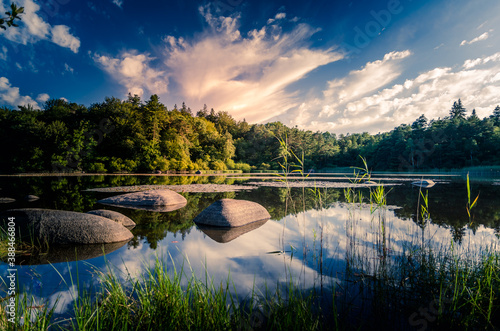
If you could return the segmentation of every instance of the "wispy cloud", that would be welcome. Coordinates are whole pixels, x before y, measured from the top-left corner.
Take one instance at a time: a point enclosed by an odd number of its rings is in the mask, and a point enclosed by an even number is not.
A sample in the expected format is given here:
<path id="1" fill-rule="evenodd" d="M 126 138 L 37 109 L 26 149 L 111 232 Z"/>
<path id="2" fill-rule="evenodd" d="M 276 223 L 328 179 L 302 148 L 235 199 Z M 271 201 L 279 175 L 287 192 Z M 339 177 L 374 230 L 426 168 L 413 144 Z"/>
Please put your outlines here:
<path id="1" fill-rule="evenodd" d="M 7 56 L 8 50 L 5 46 L 2 46 L 0 53 L 0 60 L 6 61 L 7 60 Z"/>
<path id="2" fill-rule="evenodd" d="M 5 77 L 0 77 L 0 104 L 16 107 L 19 105 L 26 105 L 30 104 L 35 108 L 40 108 L 37 102 L 33 100 L 30 96 L 22 96 L 20 93 L 20 88 L 12 86 L 8 79 Z"/>
<path id="3" fill-rule="evenodd" d="M 80 40 L 69 33 L 69 27 L 64 25 L 57 25 L 52 27 L 51 31 L 52 37 L 52 42 L 62 47 L 71 49 L 74 53 L 78 53 L 78 50 L 80 46 Z"/>
<path id="4" fill-rule="evenodd" d="M 32 0 L 18 0 L 19 4 L 25 8 L 23 16 L 18 28 L 14 29 L 0 30 L 0 35 L 11 41 L 25 45 L 31 43 L 35 43 L 42 40 L 52 41 L 54 43 L 62 47 L 68 48 L 75 53 L 78 53 L 80 45 L 80 40 L 69 32 L 70 28 L 64 25 L 60 25 L 52 26 L 43 19 L 38 13 L 40 6 Z M 7 11 L 3 6 L 3 2 L 0 2 L 0 9 L 2 13 Z"/>
<path id="5" fill-rule="evenodd" d="M 168 88 L 167 79 L 164 72 L 150 67 L 150 62 L 155 59 L 146 54 L 140 54 L 135 51 L 122 52 L 117 58 L 103 55 L 94 54 L 93 59 L 97 63 L 118 82 L 127 88 L 127 93 L 136 94 L 142 97 L 146 91 L 151 94 L 159 94 L 166 93 Z"/>
<path id="6" fill-rule="evenodd" d="M 277 14 L 276 14 L 274 18 L 272 18 L 268 19 L 267 24 L 271 24 L 276 21 L 279 20 L 286 18 L 286 14 L 287 13 L 281 12 Z"/>
<path id="7" fill-rule="evenodd" d="M 67 72 L 71 73 L 72 75 L 74 72 L 74 68 L 73 68 L 69 65 L 66 63 L 64 63 L 64 67 L 65 67 L 63 74 Z"/>
<path id="8" fill-rule="evenodd" d="M 491 30 L 488 32 L 486 32 L 475 38 L 469 41 L 465 40 L 462 41 L 460 45 L 461 46 L 468 45 L 481 41 L 488 39 L 490 35 L 489 34 L 490 31 L 491 32 L 494 30 Z"/>
<path id="9" fill-rule="evenodd" d="M 349 73 L 348 77 L 330 82 L 322 98 L 312 98 L 286 114 L 275 119 L 282 120 L 286 124 L 295 125 L 314 130 L 331 130 L 338 133 L 368 132 L 375 133 L 390 130 L 402 123 L 412 123 L 422 112 L 429 118 L 446 117 L 453 101 L 461 98 L 466 107 L 474 107 L 479 116 L 489 116 L 496 105 L 500 104 L 500 53 L 465 61 L 463 65 L 455 68 L 449 67 L 440 67 L 421 73 L 413 79 L 408 79 L 402 83 L 384 87 L 387 82 L 399 75 L 398 66 L 394 63 L 409 55 L 402 51 L 398 56 L 385 55 L 384 60 L 369 63 L 361 70 Z M 374 87 L 364 83 L 365 79 L 373 83 Z M 371 70 L 379 74 L 370 74 Z"/>
<path id="10" fill-rule="evenodd" d="M 361 70 L 351 71 L 347 77 L 340 79 L 336 79 L 328 82 L 328 89 L 324 91 L 324 96 L 331 99 L 335 104 L 345 104 L 352 100 L 359 98 L 388 84 L 401 75 L 398 64 L 401 60 L 411 55 L 409 49 L 401 52 L 392 52 L 385 55 L 383 59 L 367 63 Z"/>
<path id="11" fill-rule="evenodd" d="M 204 18 L 207 25 L 203 32 L 190 39 L 171 36 L 163 37 L 165 50 L 160 64 L 152 65 L 153 59 L 149 54 L 142 54 L 137 51 L 128 51 L 117 56 L 93 55 L 94 60 L 120 84 L 126 87 L 128 92 L 140 95 L 151 93 L 160 94 L 165 101 L 172 95 L 179 97 L 194 109 L 206 104 L 219 110 L 229 111 L 234 117 L 240 120 L 244 118 L 251 122 L 261 122 L 286 111 L 299 103 L 294 92 L 286 92 L 289 86 L 303 78 L 314 69 L 342 58 L 341 54 L 329 49 L 311 49 L 309 40 L 318 30 L 306 24 L 297 24 L 290 32 L 283 32 L 280 23 L 287 15 L 281 12 L 275 15 L 273 25 L 268 24 L 244 34 L 239 30 L 239 14 L 235 13 L 230 17 L 214 15 L 209 6 L 199 7 L 200 14 Z"/>
<path id="12" fill-rule="evenodd" d="M 307 24 L 298 24 L 289 32 L 283 32 L 279 25 L 268 25 L 249 31 L 244 37 L 238 28 L 238 16 L 228 17 L 215 17 L 207 7 L 201 7 L 200 11 L 209 26 L 203 34 L 196 39 L 190 40 L 168 36 L 165 39 L 167 49 L 165 63 L 170 78 L 176 82 L 179 87 L 178 93 L 184 96 L 187 102 L 196 107 L 206 103 L 222 110 L 230 111 L 232 115 L 238 119 L 245 118 L 251 122 L 262 122 L 297 105 L 298 101 L 293 93 L 285 91 L 287 87 L 303 78 L 314 69 L 342 58 L 342 55 L 329 49 L 310 49 L 308 39 L 318 31 Z M 284 18 L 284 13 L 275 15 L 275 19 Z"/>
<path id="13" fill-rule="evenodd" d="M 120 8 L 122 8 L 123 2 L 123 0 L 114 0 L 112 1 L 113 3 L 114 4 Z"/>

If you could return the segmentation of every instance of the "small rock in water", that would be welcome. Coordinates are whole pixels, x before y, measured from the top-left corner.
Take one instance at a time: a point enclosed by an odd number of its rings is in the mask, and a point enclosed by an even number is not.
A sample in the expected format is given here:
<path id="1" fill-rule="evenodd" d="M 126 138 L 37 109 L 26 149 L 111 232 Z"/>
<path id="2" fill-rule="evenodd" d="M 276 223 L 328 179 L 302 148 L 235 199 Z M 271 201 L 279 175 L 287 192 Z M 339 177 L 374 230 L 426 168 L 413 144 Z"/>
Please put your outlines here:
<path id="1" fill-rule="evenodd" d="M 39 196 L 32 195 L 28 195 L 24 197 L 24 201 L 25 200 L 29 202 L 35 201 L 41 198 L 37 197 Z"/>
<path id="2" fill-rule="evenodd" d="M 209 226 L 228 227 L 237 227 L 256 222 L 270 219 L 270 215 L 264 207 L 257 203 L 245 200 L 222 199 L 215 202 L 200 213 L 194 220 L 195 223 Z"/>
<path id="3" fill-rule="evenodd" d="M 433 187 L 436 183 L 434 181 L 430 180 L 421 180 L 410 183 L 412 184 L 412 185 L 424 188 L 428 188 Z"/>
<path id="4" fill-rule="evenodd" d="M 11 203 L 16 201 L 15 199 L 7 197 L 0 197 L 0 203 Z"/>

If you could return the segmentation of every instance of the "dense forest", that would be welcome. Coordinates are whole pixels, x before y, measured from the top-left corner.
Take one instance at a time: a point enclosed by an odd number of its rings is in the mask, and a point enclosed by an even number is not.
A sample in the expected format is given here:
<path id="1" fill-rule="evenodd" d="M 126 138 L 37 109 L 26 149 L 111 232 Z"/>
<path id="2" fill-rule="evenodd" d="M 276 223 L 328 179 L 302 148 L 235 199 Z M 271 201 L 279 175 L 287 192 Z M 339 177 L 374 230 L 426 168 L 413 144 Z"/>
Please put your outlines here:
<path id="1" fill-rule="evenodd" d="M 159 100 L 158 96 L 152 95 L 148 101 L 129 95 L 128 99 L 106 98 L 104 102 L 93 104 L 89 107 L 57 99 L 48 100 L 41 111 L 25 105 L 16 110 L 0 107 L 0 136 L 2 143 L 0 165 L 0 173 L 39 172 L 95 172 L 102 173 L 204 170 L 279 170 L 280 157 L 286 152 L 279 140 L 286 141 L 289 148 L 304 159 L 304 169 L 327 170 L 359 164 L 359 155 L 364 156 L 373 170 L 412 171 L 486 165 L 500 165 L 500 107 L 493 108 L 491 116 L 480 120 L 474 110 L 469 115 L 460 100 L 454 102 L 446 118 L 429 120 L 423 115 L 410 124 L 402 124 L 389 132 L 372 135 L 367 133 L 340 135 L 328 132 L 312 132 L 288 127 L 279 122 L 263 124 L 249 124 L 245 121 L 237 121 L 226 112 L 216 112 L 205 107 L 194 114 L 184 103 L 169 110 Z"/>

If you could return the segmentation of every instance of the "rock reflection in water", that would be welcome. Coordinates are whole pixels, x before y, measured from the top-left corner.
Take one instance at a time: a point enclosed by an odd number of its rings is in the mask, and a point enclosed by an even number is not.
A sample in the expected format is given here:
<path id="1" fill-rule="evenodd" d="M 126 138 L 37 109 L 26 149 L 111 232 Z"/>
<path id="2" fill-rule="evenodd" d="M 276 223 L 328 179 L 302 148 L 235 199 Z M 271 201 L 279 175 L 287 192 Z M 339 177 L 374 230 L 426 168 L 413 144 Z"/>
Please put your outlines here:
<path id="1" fill-rule="evenodd" d="M 198 228 L 209 237 L 215 241 L 221 243 L 227 243 L 235 239 L 240 236 L 256 229 L 260 227 L 265 224 L 269 220 L 263 220 L 255 222 L 242 226 L 229 228 L 213 227 L 201 225 L 198 225 Z"/>
<path id="2" fill-rule="evenodd" d="M 129 241 L 124 241 L 115 243 L 105 244 L 77 245 L 58 245 L 50 246 L 49 251 L 35 254 L 24 255 L 20 254 L 16 254 L 16 264 L 21 265 L 28 265 L 53 264 L 63 262 L 81 261 L 90 259 L 108 254 L 124 246 Z"/>

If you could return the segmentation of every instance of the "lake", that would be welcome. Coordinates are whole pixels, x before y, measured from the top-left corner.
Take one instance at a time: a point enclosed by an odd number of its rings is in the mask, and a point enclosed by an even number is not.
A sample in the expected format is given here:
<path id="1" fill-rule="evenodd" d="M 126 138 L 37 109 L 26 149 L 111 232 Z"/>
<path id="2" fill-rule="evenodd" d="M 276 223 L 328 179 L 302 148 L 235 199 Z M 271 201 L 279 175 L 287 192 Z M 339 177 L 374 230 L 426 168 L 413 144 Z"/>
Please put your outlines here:
<path id="1" fill-rule="evenodd" d="M 141 277 L 146 269 L 153 267 L 156 259 L 161 259 L 185 273 L 188 279 L 193 273 L 200 279 L 211 278 L 216 284 L 229 278 L 239 298 L 244 299 L 250 292 L 264 293 L 293 281 L 305 291 L 316 288 L 342 287 L 346 270 L 355 270 L 361 263 L 366 277 L 382 263 L 388 263 L 411 248 L 423 244 L 438 250 L 453 243 L 455 250 L 474 255 L 486 248 L 497 250 L 500 231 L 500 186 L 496 179 L 471 181 L 472 201 L 479 194 L 478 203 L 467 213 L 468 194 L 465 178 L 460 176 L 425 176 L 435 181 L 436 185 L 428 189 L 421 189 L 411 184 L 418 176 L 380 174 L 373 176 L 372 181 L 385 183 L 386 204 L 379 207 L 369 201 L 370 191 L 374 191 L 376 187 L 353 186 L 354 192 L 363 196 L 363 204 L 347 199 L 344 186 L 352 186 L 344 175 L 332 174 L 297 181 L 299 187 L 277 187 L 271 176 L 132 176 L 73 176 L 61 177 L 39 176 L 0 177 L 0 196 L 15 198 L 16 202 L 0 204 L 0 211 L 17 208 L 46 208 L 84 212 L 94 209 L 108 209 L 118 211 L 132 218 L 138 224 L 132 231 L 134 238 L 127 243 L 107 245 L 105 257 L 101 247 L 81 247 L 76 250 L 79 262 L 75 262 L 75 247 L 50 247 L 48 252 L 34 256 L 18 254 L 16 258 L 19 290 L 29 294 L 40 306 L 47 301 L 49 306 L 56 304 L 55 318 L 63 318 L 71 308 L 79 287 L 91 291 L 99 290 L 99 273 L 112 271 L 121 279 Z M 88 189 L 145 185 L 187 185 L 191 184 L 212 184 L 224 191 L 230 185 L 247 185 L 248 189 L 231 192 L 180 192 L 189 201 L 185 207 L 171 212 L 163 213 L 106 206 L 99 204 L 97 200 L 121 193 L 92 190 Z M 223 198 L 245 199 L 259 203 L 269 211 L 271 219 L 266 222 L 227 231 L 200 229 L 193 222 L 194 217 L 212 203 Z M 3 261 L 0 266 L 0 275 L 3 280 L 0 289 L 3 293 L 7 291 L 6 280 L 8 265 Z M 422 219 L 421 207 L 426 191 L 428 195 L 428 219 Z M 41 199 L 31 202 L 22 199 L 29 194 L 37 195 Z"/>

